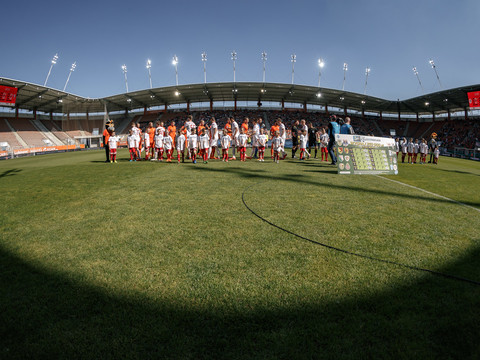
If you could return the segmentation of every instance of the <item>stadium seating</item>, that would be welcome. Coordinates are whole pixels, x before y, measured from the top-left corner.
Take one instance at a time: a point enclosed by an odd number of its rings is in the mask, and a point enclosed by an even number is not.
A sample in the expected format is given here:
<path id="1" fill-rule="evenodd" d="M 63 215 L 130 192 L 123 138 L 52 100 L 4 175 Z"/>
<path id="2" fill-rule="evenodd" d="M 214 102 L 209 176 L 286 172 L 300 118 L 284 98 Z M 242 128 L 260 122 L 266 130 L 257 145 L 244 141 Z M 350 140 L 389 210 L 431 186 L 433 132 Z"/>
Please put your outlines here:
<path id="1" fill-rule="evenodd" d="M 51 143 L 33 124 L 30 119 L 18 118 L 20 119 L 9 119 L 10 124 L 16 131 L 19 136 L 26 142 L 29 147 L 39 147 L 49 145 L 51 145 Z"/>

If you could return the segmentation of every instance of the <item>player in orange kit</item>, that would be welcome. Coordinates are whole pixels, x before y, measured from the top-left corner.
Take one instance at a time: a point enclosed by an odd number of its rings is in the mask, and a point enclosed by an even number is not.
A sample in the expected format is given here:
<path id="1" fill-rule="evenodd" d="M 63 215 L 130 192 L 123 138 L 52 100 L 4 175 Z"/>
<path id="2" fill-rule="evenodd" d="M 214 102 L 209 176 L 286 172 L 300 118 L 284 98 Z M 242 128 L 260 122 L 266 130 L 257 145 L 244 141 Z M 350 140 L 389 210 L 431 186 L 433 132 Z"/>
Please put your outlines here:
<path id="1" fill-rule="evenodd" d="M 170 126 L 168 126 L 167 131 L 168 135 L 172 138 L 173 144 L 174 145 L 175 145 L 176 131 L 175 121 L 172 120 L 170 124 Z"/>

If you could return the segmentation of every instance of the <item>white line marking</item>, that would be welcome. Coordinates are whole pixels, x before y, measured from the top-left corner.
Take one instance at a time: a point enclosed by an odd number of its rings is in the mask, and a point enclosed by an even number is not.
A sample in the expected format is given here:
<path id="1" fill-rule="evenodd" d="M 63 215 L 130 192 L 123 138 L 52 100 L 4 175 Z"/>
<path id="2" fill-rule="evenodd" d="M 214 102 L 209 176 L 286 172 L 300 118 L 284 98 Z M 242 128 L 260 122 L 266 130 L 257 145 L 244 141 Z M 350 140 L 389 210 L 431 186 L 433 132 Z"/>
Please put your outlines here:
<path id="1" fill-rule="evenodd" d="M 395 180 L 384 177 L 378 175 L 374 175 L 376 176 L 383 179 L 412 188 L 426 193 L 443 199 L 469 208 L 474 210 L 480 213 L 480 209 L 463 203 L 444 196 L 431 192 L 415 186 L 411 185 Z"/>

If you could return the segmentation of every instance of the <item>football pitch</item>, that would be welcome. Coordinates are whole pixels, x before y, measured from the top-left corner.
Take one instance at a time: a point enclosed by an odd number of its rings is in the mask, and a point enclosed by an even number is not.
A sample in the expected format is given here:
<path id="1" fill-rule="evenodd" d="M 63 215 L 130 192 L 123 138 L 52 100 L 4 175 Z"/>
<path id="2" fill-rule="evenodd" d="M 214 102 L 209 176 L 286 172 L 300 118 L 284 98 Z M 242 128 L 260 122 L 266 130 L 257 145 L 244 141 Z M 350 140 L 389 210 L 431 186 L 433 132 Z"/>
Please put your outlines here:
<path id="1" fill-rule="evenodd" d="M 117 164 L 105 164 L 103 151 L 88 151 L 30 157 L 0 162 L 0 359 L 42 358 L 211 359 L 306 359 L 319 358 L 472 359 L 480 357 L 480 168 L 479 162 L 441 157 L 438 165 L 400 164 L 398 176 L 338 176 L 336 168 L 318 160 L 285 160 L 275 165 L 267 155 L 265 161 L 190 163 L 128 162 L 128 152 L 120 149 Z"/>

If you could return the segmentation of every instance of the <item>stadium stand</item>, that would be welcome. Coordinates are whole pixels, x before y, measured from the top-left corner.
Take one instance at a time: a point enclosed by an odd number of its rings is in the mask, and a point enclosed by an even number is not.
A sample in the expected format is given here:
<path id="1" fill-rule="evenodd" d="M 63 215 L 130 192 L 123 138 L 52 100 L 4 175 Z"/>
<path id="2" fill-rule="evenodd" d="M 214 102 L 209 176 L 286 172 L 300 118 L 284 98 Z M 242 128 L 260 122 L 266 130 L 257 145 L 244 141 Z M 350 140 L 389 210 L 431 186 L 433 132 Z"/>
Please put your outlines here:
<path id="1" fill-rule="evenodd" d="M 0 119 L 0 143 L 2 143 L 7 142 L 11 149 L 23 148 L 24 146 L 17 138 L 16 134 L 12 131 L 10 127 L 7 123 L 8 119 Z"/>
<path id="2" fill-rule="evenodd" d="M 30 147 L 39 147 L 47 145 L 51 145 L 51 141 L 44 136 L 33 124 L 30 119 L 18 118 L 20 119 L 10 119 L 9 121 L 10 125 L 14 128 L 17 133 L 25 142 Z"/>
<path id="3" fill-rule="evenodd" d="M 49 131 L 61 141 L 65 144 L 67 143 L 70 138 L 64 131 L 61 131 L 57 124 L 53 121 L 49 120 L 41 120 L 41 122 L 45 127 L 48 131 Z"/>

